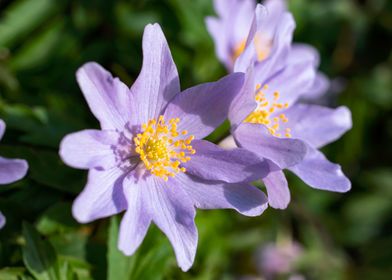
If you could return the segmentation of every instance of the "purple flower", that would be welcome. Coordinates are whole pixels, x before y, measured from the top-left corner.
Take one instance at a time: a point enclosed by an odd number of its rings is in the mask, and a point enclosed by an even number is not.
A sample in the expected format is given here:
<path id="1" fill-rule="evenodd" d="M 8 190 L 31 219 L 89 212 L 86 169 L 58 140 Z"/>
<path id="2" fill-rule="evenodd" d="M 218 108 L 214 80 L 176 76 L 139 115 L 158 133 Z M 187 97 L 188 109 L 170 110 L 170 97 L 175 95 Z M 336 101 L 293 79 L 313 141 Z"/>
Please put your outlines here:
<path id="1" fill-rule="evenodd" d="M 266 279 L 276 279 L 280 275 L 294 274 L 295 271 L 294 268 L 295 262 L 301 258 L 303 254 L 303 248 L 299 243 L 295 242 L 285 242 L 287 243 L 279 244 L 270 243 L 261 248 L 258 254 L 258 265 L 259 273 L 265 276 Z"/>
<path id="2" fill-rule="evenodd" d="M 312 57 L 313 67 L 317 69 L 319 62 L 318 52 L 313 47 L 303 44 L 292 44 L 292 30 L 290 28 L 294 29 L 294 23 L 291 14 L 287 12 L 286 0 L 265 0 L 262 5 L 256 5 L 256 0 L 214 0 L 214 6 L 218 17 L 207 17 L 206 22 L 207 28 L 213 39 L 215 44 L 216 54 L 219 60 L 225 65 L 229 72 L 245 72 L 251 63 L 258 65 L 271 56 L 275 56 L 277 52 L 285 52 L 284 58 L 288 57 L 292 60 L 302 59 L 302 56 Z M 317 72 L 312 85 L 307 92 L 304 92 L 302 97 L 312 99 L 316 98 L 325 93 L 329 86 L 329 82 L 326 76 L 320 72 Z M 293 23 L 288 26 L 282 26 L 282 22 L 292 21 Z M 278 28 L 286 28 L 286 33 L 277 31 Z M 288 44 L 282 44 L 281 40 L 286 40 Z M 284 67 L 285 65 L 281 63 L 277 67 Z M 281 37 L 276 37 L 276 34 L 281 34 Z"/>
<path id="3" fill-rule="evenodd" d="M 236 66 L 240 69 L 246 68 L 246 81 L 241 93 L 234 100 L 229 112 L 229 118 L 232 124 L 232 134 L 237 145 L 256 153 L 261 157 L 269 159 L 271 173 L 263 180 L 267 188 L 269 203 L 273 208 L 285 208 L 290 200 L 290 195 L 285 177 L 281 169 L 288 169 L 294 173 L 310 186 L 319 189 L 340 192 L 347 192 L 351 186 L 350 182 L 344 175 L 339 165 L 329 162 L 318 149 L 329 143 L 334 141 L 352 127 L 350 111 L 345 107 L 334 109 L 313 105 L 296 104 L 299 99 L 308 95 L 314 88 L 314 81 L 318 79 L 315 67 L 318 56 L 313 52 L 307 51 L 305 47 L 291 47 L 292 34 L 295 24 L 290 14 L 285 13 L 276 27 L 274 35 L 274 45 L 271 55 L 261 62 L 252 53 L 253 46 L 249 44 L 237 59 Z M 258 29 L 251 28 L 256 32 L 249 32 L 251 36 L 256 36 Z M 258 13 L 256 8 L 256 19 Z"/>
<path id="4" fill-rule="evenodd" d="M 28 169 L 28 165 L 25 160 L 17 159 L 8 159 L 0 156 L 0 184 L 7 184 L 12 183 L 23 178 L 26 174 Z M 0 120 L 0 140 L 3 136 L 5 131 L 6 126 L 3 120 Z M 4 226 L 6 221 L 4 217 L 0 211 L 0 229 Z"/>
<path id="5" fill-rule="evenodd" d="M 230 208 L 248 216 L 260 215 L 266 208 L 267 200 L 263 192 L 247 183 L 267 174 L 269 170 L 266 161 L 242 148 L 227 151 L 201 139 L 211 133 L 227 116 L 230 104 L 242 86 L 244 74 L 240 73 L 231 74 L 216 82 L 202 84 L 180 92 L 178 73 L 165 38 L 159 24 L 146 26 L 143 38 L 143 63 L 140 75 L 130 89 L 96 63 L 88 63 L 77 71 L 77 80 L 92 112 L 100 122 L 101 130 L 84 130 L 66 136 L 61 143 L 60 154 L 64 162 L 75 168 L 89 169 L 87 186 L 73 204 L 73 215 L 80 222 L 89 222 L 99 218 L 110 216 L 126 210 L 120 228 L 118 247 L 127 255 L 133 254 L 143 240 L 151 222 L 155 223 L 166 235 L 173 246 L 179 266 L 185 271 L 191 267 L 195 257 L 198 235 L 194 221 L 195 207 L 204 209 Z"/>

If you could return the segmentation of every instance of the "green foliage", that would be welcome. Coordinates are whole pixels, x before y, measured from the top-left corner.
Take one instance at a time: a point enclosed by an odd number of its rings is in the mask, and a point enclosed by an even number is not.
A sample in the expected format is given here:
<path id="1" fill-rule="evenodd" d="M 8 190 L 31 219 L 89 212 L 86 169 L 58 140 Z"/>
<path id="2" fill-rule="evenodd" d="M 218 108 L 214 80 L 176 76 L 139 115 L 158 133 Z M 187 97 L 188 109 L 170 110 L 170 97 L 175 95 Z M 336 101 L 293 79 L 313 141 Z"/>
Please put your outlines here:
<path id="1" fill-rule="evenodd" d="M 296 271 L 311 279 L 389 279 L 392 272 L 392 207 L 390 202 L 392 197 L 392 104 L 391 1 L 319 0 L 290 0 L 290 8 L 298 22 L 294 40 L 312 44 L 320 51 L 322 71 L 332 78 L 332 91 L 328 98 L 318 101 L 332 106 L 347 105 L 352 111 L 354 125 L 352 130 L 340 140 L 324 149 L 328 158 L 341 164 L 353 183 L 352 191 L 344 195 L 313 190 L 289 173 L 292 202 L 286 211 L 268 209 L 261 217 L 245 218 L 232 211 L 198 211 L 196 221 L 199 232 L 199 244 L 194 267 L 184 274 L 177 266 L 173 251 L 168 240 L 155 226 L 151 227 L 142 245 L 132 257 L 124 256 L 117 248 L 118 231 L 121 215 L 83 225 L 72 218 L 72 202 L 86 183 L 86 172 L 64 166 L 58 154 L 59 141 L 68 133 L 82 129 L 98 127 L 75 81 L 75 70 L 87 61 L 97 61 L 129 85 L 136 79 L 141 65 L 141 38 L 144 26 L 151 22 L 159 22 L 164 30 L 181 76 L 181 88 L 218 79 L 226 73 L 216 58 L 213 43 L 205 28 L 204 17 L 214 14 L 211 0 L 116 0 L 82 0 L 2 0 L 0 4 L 0 116 L 7 124 L 7 131 L 0 145 L 0 156 L 27 159 L 30 167 L 28 175 L 24 180 L 0 188 L 0 209 L 7 218 L 7 224 L 0 232 L 0 280 L 51 279 L 70 280 L 110 279 L 237 279 L 245 275 L 260 276 L 257 252 L 268 243 L 284 244 L 293 239 L 302 244 L 304 252 L 296 265 Z M 228 133 L 229 124 L 225 123 L 208 137 L 209 141 L 220 142 Z"/>

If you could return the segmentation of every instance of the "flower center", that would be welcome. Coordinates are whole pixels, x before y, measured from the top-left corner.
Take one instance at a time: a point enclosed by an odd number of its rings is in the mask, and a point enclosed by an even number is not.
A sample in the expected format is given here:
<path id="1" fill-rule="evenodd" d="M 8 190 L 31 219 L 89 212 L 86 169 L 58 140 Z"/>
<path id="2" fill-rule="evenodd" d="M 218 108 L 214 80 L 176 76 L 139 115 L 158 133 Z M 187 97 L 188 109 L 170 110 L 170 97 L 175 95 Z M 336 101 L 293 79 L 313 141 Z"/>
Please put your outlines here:
<path id="1" fill-rule="evenodd" d="M 280 95 L 278 91 L 274 91 L 272 102 L 267 98 L 266 93 L 268 89 L 268 85 L 264 85 L 262 88 L 260 84 L 256 84 L 256 92 L 255 99 L 258 104 L 257 108 L 251 113 L 248 116 L 243 122 L 261 124 L 267 126 L 269 132 L 274 136 L 280 137 L 282 136 L 281 127 L 280 129 L 281 122 L 286 123 L 288 122 L 288 118 L 286 117 L 284 113 L 277 115 L 277 111 L 288 108 L 288 103 L 279 103 L 278 101 Z M 284 136 L 290 138 L 291 136 L 291 128 L 284 128 Z"/>
<path id="2" fill-rule="evenodd" d="M 163 178 L 166 182 L 169 177 L 173 177 L 180 172 L 186 172 L 186 169 L 180 165 L 190 160 L 190 156 L 196 152 L 190 144 L 194 138 L 193 135 L 186 137 L 188 133 L 185 129 L 180 134 L 177 130 L 177 125 L 180 121 L 179 118 L 170 119 L 167 124 L 161 114 L 157 121 L 154 119 L 148 121 L 148 123 L 142 125 L 142 133 L 137 134 L 134 138 L 134 142 L 136 146 L 135 151 L 138 153 L 146 168 L 151 174 Z"/>

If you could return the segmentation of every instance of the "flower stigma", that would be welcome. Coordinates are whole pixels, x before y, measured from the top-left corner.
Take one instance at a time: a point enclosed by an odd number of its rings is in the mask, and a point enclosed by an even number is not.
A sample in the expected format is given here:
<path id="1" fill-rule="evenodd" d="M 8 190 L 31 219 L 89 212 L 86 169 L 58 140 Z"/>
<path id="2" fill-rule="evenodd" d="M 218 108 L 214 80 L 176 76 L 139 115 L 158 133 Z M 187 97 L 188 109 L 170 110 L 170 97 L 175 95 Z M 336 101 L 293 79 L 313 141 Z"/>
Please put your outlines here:
<path id="1" fill-rule="evenodd" d="M 273 98 L 272 102 L 267 99 L 265 91 L 268 90 L 268 85 L 261 86 L 261 84 L 256 84 L 256 92 L 255 99 L 258 105 L 256 109 L 248 115 L 248 117 L 243 121 L 249 123 L 262 124 L 267 126 L 269 133 L 274 136 L 278 137 L 282 137 L 282 133 L 280 132 L 280 128 L 281 122 L 286 123 L 288 122 L 288 119 L 284 113 L 277 115 L 277 111 L 288 108 L 288 103 L 280 103 L 278 102 L 280 94 L 277 90 L 273 94 Z M 291 128 L 285 128 L 283 136 L 289 138 L 291 137 Z"/>
<path id="2" fill-rule="evenodd" d="M 195 149 L 190 145 L 195 136 L 191 135 L 186 137 L 188 133 L 185 129 L 180 132 L 177 131 L 177 126 L 180 121 L 180 118 L 172 118 L 166 123 L 162 114 L 157 121 L 153 119 L 142 125 L 142 133 L 140 133 L 133 139 L 136 146 L 135 150 L 139 155 L 144 164 L 146 169 L 150 171 L 151 174 L 163 178 L 166 182 L 169 177 L 173 177 L 180 172 L 186 172 L 186 169 L 180 165 L 191 160 L 190 156 L 196 153 Z"/>

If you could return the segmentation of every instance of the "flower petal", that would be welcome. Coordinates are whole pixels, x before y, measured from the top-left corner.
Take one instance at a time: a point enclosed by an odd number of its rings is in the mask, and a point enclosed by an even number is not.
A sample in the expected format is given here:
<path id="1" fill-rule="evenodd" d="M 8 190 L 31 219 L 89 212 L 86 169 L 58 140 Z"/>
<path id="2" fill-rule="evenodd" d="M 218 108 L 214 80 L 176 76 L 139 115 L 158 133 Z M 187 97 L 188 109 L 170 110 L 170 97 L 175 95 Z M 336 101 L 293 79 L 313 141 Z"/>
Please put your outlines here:
<path id="1" fill-rule="evenodd" d="M 187 271 L 192 265 L 194 261 L 197 245 L 198 235 L 194 220 L 196 212 L 192 201 L 182 189 L 171 185 L 174 180 L 170 179 L 166 183 L 162 179 L 149 176 L 147 187 L 143 189 L 146 201 L 148 201 L 149 209 L 153 222 L 163 231 L 170 241 L 174 249 L 178 264 L 183 271 Z"/>
<path id="2" fill-rule="evenodd" d="M 6 126 L 5 122 L 4 121 L 0 119 L 0 138 L 1 140 L 5 132 Z"/>
<path id="3" fill-rule="evenodd" d="M 242 88 L 233 100 L 229 108 L 228 117 L 230 121 L 231 125 L 231 129 L 233 130 L 240 125 L 243 120 L 252 112 L 256 109 L 257 105 L 255 98 L 255 79 L 253 71 L 253 67 L 252 66 L 247 69 L 245 76 L 245 80 Z"/>
<path id="4" fill-rule="evenodd" d="M 92 168 L 98 168 L 105 169 L 114 167 L 116 160 L 113 146 L 118 143 L 120 136 L 118 132 L 106 130 L 103 131 L 99 130 L 83 130 L 78 132 L 70 134 L 64 137 L 60 144 L 60 155 L 62 159 L 66 164 L 75 168 L 87 169 Z"/>
<path id="5" fill-rule="evenodd" d="M 113 78 L 111 74 L 98 64 L 90 61 L 79 68 L 76 74 L 79 85 L 93 114 L 99 121 L 102 129 L 118 129 L 122 130 L 125 124 L 133 119 L 136 114 L 133 101 L 128 87 L 117 78 Z"/>
<path id="6" fill-rule="evenodd" d="M 178 94 L 168 106 L 165 112 L 165 119 L 179 118 L 178 131 L 186 130 L 197 139 L 203 138 L 209 134 L 227 118 L 229 107 L 235 97 L 239 92 L 242 87 L 244 80 L 244 73 L 233 73 L 223 78 L 216 82 L 202 84 L 188 89 Z"/>
<path id="7" fill-rule="evenodd" d="M 295 43 L 293 45 L 288 58 L 288 64 L 302 64 L 306 61 L 310 62 L 315 70 L 319 65 L 320 60 L 320 56 L 317 50 L 312 46 L 305 44 L 301 44 Z M 300 93 L 302 98 L 310 99 L 314 99 L 319 97 L 323 95 L 328 90 L 329 86 L 329 80 L 327 76 L 320 72 L 315 72 L 314 78 L 312 83 L 310 87 L 305 90 L 301 90 Z"/>
<path id="8" fill-rule="evenodd" d="M 263 192 L 257 188 L 249 184 L 240 183 L 236 184 L 230 184 L 203 180 L 194 176 L 185 174 L 177 174 L 175 180 L 179 182 L 179 187 L 183 188 L 192 199 L 197 208 L 206 209 L 234 209 L 240 213 L 247 216 L 257 216 L 262 214 L 267 207 L 267 198 Z"/>
<path id="9" fill-rule="evenodd" d="M 126 209 L 127 203 L 123 191 L 124 171 L 116 167 L 107 170 L 99 171 L 95 169 L 90 169 L 89 171 L 87 184 L 84 189 L 75 200 L 72 209 L 73 215 L 78 222 L 83 223 L 87 223 L 97 219 L 110 216 L 118 213 Z"/>
<path id="10" fill-rule="evenodd" d="M 264 6 L 257 4 L 255 9 L 253 13 L 248 16 L 252 16 L 252 21 L 250 25 L 249 31 L 247 34 L 245 47 L 243 52 L 239 56 L 236 60 L 234 66 L 234 72 L 244 72 L 257 61 L 257 56 L 255 44 L 256 36 L 260 36 L 260 38 L 264 38 L 266 28 L 269 32 L 267 17 L 267 12 Z M 245 38 L 241 39 L 244 40 Z"/>
<path id="11" fill-rule="evenodd" d="M 351 183 L 347 177 L 343 173 L 340 166 L 329 161 L 326 158 L 321 152 L 308 146 L 308 152 L 304 160 L 298 164 L 289 168 L 289 169 L 304 181 L 305 183 L 314 188 L 324 190 L 338 192 L 348 192 L 351 188 Z"/>
<path id="12" fill-rule="evenodd" d="M 165 37 L 159 24 L 150 24 L 145 27 L 143 38 L 143 63 L 141 71 L 137 79 L 131 88 L 135 104 L 138 108 L 138 124 L 147 123 L 150 119 L 159 117 L 163 112 L 168 103 L 174 96 L 180 92 L 180 87 L 178 73 Z"/>
<path id="13" fill-rule="evenodd" d="M 264 84 L 274 75 L 280 71 L 285 67 L 287 63 L 287 59 L 290 53 L 291 49 L 292 40 L 293 32 L 295 28 L 295 22 L 292 15 L 288 12 L 284 12 L 281 17 L 279 24 L 276 28 L 273 39 L 273 43 L 272 48 L 268 57 L 264 60 L 256 64 L 255 69 L 255 75 L 258 79 L 258 83 Z"/>
<path id="14" fill-rule="evenodd" d="M 211 17 L 207 17 L 206 22 L 208 31 L 214 40 L 216 53 L 218 58 L 226 67 L 229 72 L 232 72 L 234 60 L 234 50 L 246 40 L 252 23 L 252 19 L 255 8 L 255 2 L 252 0 L 214 0 L 214 6 L 215 10 L 219 17 L 217 18 Z"/>
<path id="15" fill-rule="evenodd" d="M 305 61 L 310 61 L 315 68 L 319 66 L 320 60 L 320 56 L 317 50 L 312 46 L 307 44 L 299 43 L 293 43 L 288 58 L 288 63 L 290 64 L 294 64 L 301 63 Z"/>
<path id="16" fill-rule="evenodd" d="M 28 165 L 27 161 L 20 159 L 9 159 L 2 157 L 0 157 L 0 184 L 7 184 L 12 183 L 21 179 L 26 175 L 28 169 Z"/>
<path id="17" fill-rule="evenodd" d="M 302 160 L 306 153 L 306 146 L 302 141 L 294 139 L 277 138 L 269 133 L 265 126 L 257 124 L 243 123 L 232 133 L 239 146 L 247 149 L 262 157 L 272 161 L 282 169 L 296 164 Z"/>
<path id="18" fill-rule="evenodd" d="M 286 209 L 290 201 L 290 192 L 288 187 L 288 183 L 284 174 L 281 170 L 277 170 L 279 171 L 274 171 L 268 174 L 263 180 L 267 190 L 268 200 L 269 205 L 273 208 L 278 209 Z"/>
<path id="19" fill-rule="evenodd" d="M 309 90 L 315 81 L 316 71 L 313 65 L 313 61 L 306 60 L 299 63 L 289 64 L 281 71 L 269 79 L 266 83 L 271 91 L 275 91 L 279 92 L 279 103 L 288 103 L 290 107 L 294 102 Z M 272 104 L 273 100 L 273 94 L 270 94 L 268 99 Z"/>
<path id="20" fill-rule="evenodd" d="M 287 10 L 287 4 L 285 0 L 266 0 L 262 2 L 267 11 L 266 24 L 269 24 L 268 25 L 264 27 L 266 28 L 268 33 L 272 33 L 277 27 L 280 21 L 282 16 Z"/>
<path id="21" fill-rule="evenodd" d="M 6 222 L 6 219 L 2 213 L 0 211 L 0 229 L 3 228 Z"/>
<path id="22" fill-rule="evenodd" d="M 305 99 L 312 100 L 318 99 L 322 96 L 329 90 L 330 86 L 330 81 L 326 75 L 321 72 L 318 71 L 312 84 L 301 97 Z"/>
<path id="23" fill-rule="evenodd" d="M 123 184 L 124 186 L 124 191 L 127 201 L 127 209 L 122 219 L 119 232 L 119 241 L 118 245 L 120 250 L 126 255 L 131 255 L 135 252 L 142 242 L 146 234 L 151 222 L 151 217 L 145 210 L 146 208 L 142 193 L 142 188 L 148 188 L 149 186 L 142 181 L 136 184 L 126 177 Z"/>
<path id="24" fill-rule="evenodd" d="M 208 32 L 209 32 L 214 42 L 216 55 L 220 62 L 224 64 L 227 69 L 227 70 L 231 71 L 232 65 L 232 61 L 230 53 L 229 41 L 225 32 L 222 32 L 222 21 L 214 17 L 207 17 L 205 20 Z"/>
<path id="25" fill-rule="evenodd" d="M 216 180 L 230 183 L 249 182 L 262 178 L 269 172 L 269 168 L 268 164 L 265 160 L 246 150 L 241 148 L 237 148 L 230 150 L 223 149 L 216 145 L 204 140 L 194 140 L 191 145 L 196 151 L 195 155 L 191 155 L 191 160 L 181 165 L 183 165 L 189 173 L 201 178 L 208 180 Z"/>
<path id="26" fill-rule="evenodd" d="M 351 114 L 348 108 L 343 106 L 336 109 L 333 109 L 316 105 L 297 104 L 286 110 L 285 114 L 289 121 L 285 124 L 282 124 L 282 129 L 285 129 L 286 126 L 291 128 L 292 137 L 304 140 L 314 147 L 319 148 L 340 138 L 347 130 L 351 129 L 352 125 Z"/>

